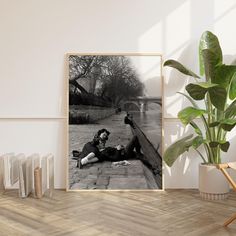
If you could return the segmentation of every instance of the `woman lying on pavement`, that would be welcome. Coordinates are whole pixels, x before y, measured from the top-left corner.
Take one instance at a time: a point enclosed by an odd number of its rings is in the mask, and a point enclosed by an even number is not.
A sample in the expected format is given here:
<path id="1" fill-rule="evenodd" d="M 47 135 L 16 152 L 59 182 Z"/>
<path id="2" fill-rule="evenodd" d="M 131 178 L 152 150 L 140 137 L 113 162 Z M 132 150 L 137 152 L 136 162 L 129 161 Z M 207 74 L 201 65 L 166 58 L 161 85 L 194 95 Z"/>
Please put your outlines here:
<path id="1" fill-rule="evenodd" d="M 108 139 L 108 137 L 110 133 L 107 129 L 100 129 L 95 135 L 92 141 L 85 144 L 83 148 L 81 153 L 80 153 L 77 151 L 73 151 L 73 156 L 75 152 L 78 154 L 78 165 L 76 165 L 80 168 L 84 165 L 89 164 L 87 163 L 92 163 L 96 162 L 101 161 L 103 160 L 101 154 L 101 150 L 102 152 L 105 148 L 105 144 Z"/>
<path id="2" fill-rule="evenodd" d="M 94 138 L 92 142 L 89 142 L 85 144 L 82 151 L 79 156 L 78 165 L 79 168 L 87 164 L 96 162 L 100 161 L 109 161 L 113 162 L 136 158 L 141 155 L 141 147 L 138 140 L 137 136 L 133 136 L 133 137 L 130 141 L 125 147 L 121 145 L 120 144 L 115 147 L 107 147 L 103 148 L 105 149 L 99 150 L 99 144 L 101 143 L 101 137 L 99 136 L 100 138 Z M 108 133 L 107 138 L 110 133 L 108 130 L 109 134 Z"/>

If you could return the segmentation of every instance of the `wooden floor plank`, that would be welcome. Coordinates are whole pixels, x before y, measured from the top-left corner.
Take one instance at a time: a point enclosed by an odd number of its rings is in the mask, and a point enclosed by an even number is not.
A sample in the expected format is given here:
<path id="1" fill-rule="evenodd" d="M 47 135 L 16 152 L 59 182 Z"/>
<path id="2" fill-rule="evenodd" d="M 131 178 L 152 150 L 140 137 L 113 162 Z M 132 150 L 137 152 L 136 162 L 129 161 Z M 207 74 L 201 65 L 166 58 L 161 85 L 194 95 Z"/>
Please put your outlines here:
<path id="1" fill-rule="evenodd" d="M 228 228 L 224 228 L 223 225 L 227 218 L 236 213 L 236 194 L 232 192 L 227 200 L 221 201 L 210 201 L 202 200 L 199 195 L 197 190 L 169 190 L 161 192 L 147 192 L 143 191 L 137 192 L 110 192 L 106 191 L 98 192 L 67 192 L 60 190 L 56 190 L 52 198 L 45 197 L 41 199 L 28 198 L 24 199 L 18 198 L 17 192 L 12 190 L 0 195 L 0 236 L 33 235 L 40 236 L 45 235 L 60 236 L 64 235 L 99 236 L 107 235 L 111 236 L 136 235 L 150 236 L 187 235 L 191 236 L 202 235 L 236 235 L 236 222 L 232 223 Z"/>

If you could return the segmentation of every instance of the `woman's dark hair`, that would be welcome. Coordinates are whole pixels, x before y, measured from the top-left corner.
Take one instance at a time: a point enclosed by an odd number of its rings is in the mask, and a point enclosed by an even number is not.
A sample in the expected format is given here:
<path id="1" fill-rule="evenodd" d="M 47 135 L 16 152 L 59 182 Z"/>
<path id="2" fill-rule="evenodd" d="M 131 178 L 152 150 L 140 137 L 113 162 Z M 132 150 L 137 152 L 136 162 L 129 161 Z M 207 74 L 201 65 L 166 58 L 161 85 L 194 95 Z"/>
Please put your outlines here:
<path id="1" fill-rule="evenodd" d="M 110 133 L 107 129 L 103 128 L 103 129 L 98 130 L 93 139 L 93 143 L 96 145 L 98 145 L 100 140 L 100 134 L 106 132 L 107 133 L 107 137 L 106 140 L 108 140 L 108 135 L 109 137 Z"/>
<path id="2" fill-rule="evenodd" d="M 99 136 L 100 136 L 101 133 L 106 132 L 108 137 L 110 134 L 110 132 L 106 129 L 104 128 L 100 130 L 99 129 L 96 135 Z"/>

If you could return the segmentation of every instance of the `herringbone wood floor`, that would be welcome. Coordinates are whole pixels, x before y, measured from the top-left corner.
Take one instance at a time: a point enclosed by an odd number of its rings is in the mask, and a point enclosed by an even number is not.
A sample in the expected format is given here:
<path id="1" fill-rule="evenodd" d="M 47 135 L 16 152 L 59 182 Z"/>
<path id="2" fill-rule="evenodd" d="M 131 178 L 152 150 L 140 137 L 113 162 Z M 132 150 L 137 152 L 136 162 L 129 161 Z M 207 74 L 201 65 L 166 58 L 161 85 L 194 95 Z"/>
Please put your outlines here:
<path id="1" fill-rule="evenodd" d="M 236 194 L 232 193 L 227 201 L 209 201 L 201 200 L 196 190 L 170 190 L 162 192 L 68 192 L 56 190 L 52 199 L 45 197 L 39 200 L 33 198 L 19 199 L 16 191 L 10 191 L 0 195 L 0 236 L 20 235 L 63 235 L 67 236 L 76 235 L 86 236 L 115 235 L 145 235 L 150 236 L 173 235 L 177 236 L 188 235 L 236 235 L 236 222 L 231 224 L 227 229 L 222 226 L 223 222 L 232 214 L 236 213 Z"/>

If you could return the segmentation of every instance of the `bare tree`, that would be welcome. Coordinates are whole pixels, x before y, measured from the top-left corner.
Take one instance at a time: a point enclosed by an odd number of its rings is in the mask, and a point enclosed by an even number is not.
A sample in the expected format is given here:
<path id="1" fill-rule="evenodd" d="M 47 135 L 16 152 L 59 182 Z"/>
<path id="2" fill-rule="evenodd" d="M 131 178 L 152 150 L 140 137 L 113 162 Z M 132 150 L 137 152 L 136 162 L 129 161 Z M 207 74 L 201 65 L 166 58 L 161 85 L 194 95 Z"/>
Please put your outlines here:
<path id="1" fill-rule="evenodd" d="M 131 65 L 129 58 L 122 56 L 110 56 L 107 62 L 107 67 L 106 76 L 105 76 L 101 87 L 100 94 L 110 98 L 114 106 L 119 106 L 120 102 L 131 97 L 142 95 L 144 87 L 139 78 L 135 70 Z"/>
<path id="2" fill-rule="evenodd" d="M 84 78 L 91 79 L 89 80 L 93 80 L 96 85 L 96 80 L 98 75 L 101 74 L 100 70 L 105 65 L 107 58 L 103 56 L 89 55 L 80 56 L 76 55 L 70 55 L 69 58 L 69 83 L 74 85 L 77 88 L 83 93 L 88 93 L 88 91 L 80 85 L 79 80 L 79 79 Z M 95 85 L 94 86 L 95 89 Z"/>
<path id="3" fill-rule="evenodd" d="M 119 106 L 120 102 L 123 100 L 143 94 L 143 85 L 140 81 L 138 76 L 136 72 L 132 66 L 128 57 L 122 56 L 102 56 L 98 55 L 92 56 L 85 56 L 71 55 L 69 59 L 70 81 L 70 93 L 76 94 L 81 93 L 86 95 L 91 94 L 97 95 L 111 102 L 113 106 Z M 89 85 L 89 92 L 79 83 L 82 78 L 86 80 Z"/>

